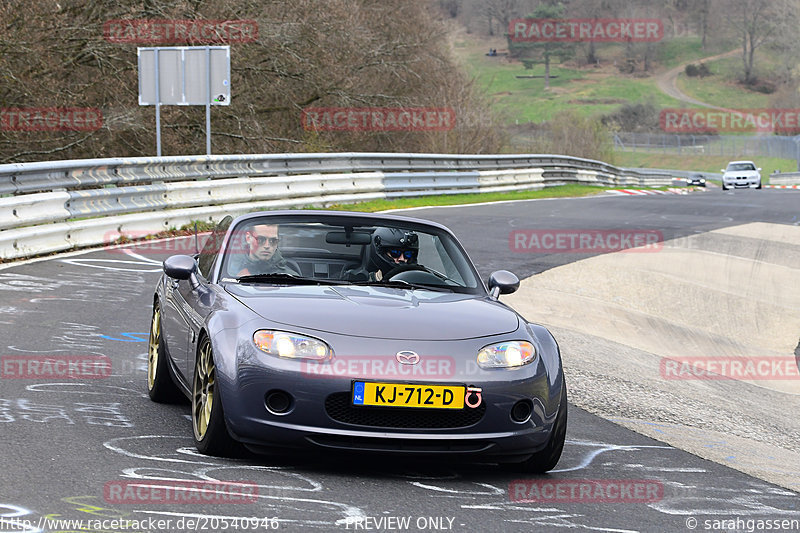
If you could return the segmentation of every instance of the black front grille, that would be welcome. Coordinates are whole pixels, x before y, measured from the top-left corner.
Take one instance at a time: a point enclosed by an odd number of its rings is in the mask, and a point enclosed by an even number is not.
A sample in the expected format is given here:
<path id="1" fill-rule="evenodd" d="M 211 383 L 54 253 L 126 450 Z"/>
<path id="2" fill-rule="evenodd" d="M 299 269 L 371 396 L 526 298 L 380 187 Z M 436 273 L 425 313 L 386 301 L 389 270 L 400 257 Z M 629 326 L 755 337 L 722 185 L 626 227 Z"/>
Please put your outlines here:
<path id="1" fill-rule="evenodd" d="M 331 435 L 315 435 L 305 437 L 310 442 L 318 446 L 343 450 L 355 450 L 377 452 L 419 453 L 423 454 L 436 453 L 468 453 L 466 454 L 485 452 L 495 446 L 493 442 L 482 440 L 443 440 L 354 437 Z"/>
<path id="2" fill-rule="evenodd" d="M 351 404 L 351 394 L 348 392 L 332 393 L 326 398 L 325 407 L 327 414 L 334 420 L 346 424 L 369 427 L 392 428 L 408 428 L 431 429 L 458 428 L 468 427 L 477 423 L 482 419 L 486 410 L 485 402 L 476 408 L 466 408 L 458 410 L 443 410 L 424 408 L 388 407 L 356 407 Z"/>

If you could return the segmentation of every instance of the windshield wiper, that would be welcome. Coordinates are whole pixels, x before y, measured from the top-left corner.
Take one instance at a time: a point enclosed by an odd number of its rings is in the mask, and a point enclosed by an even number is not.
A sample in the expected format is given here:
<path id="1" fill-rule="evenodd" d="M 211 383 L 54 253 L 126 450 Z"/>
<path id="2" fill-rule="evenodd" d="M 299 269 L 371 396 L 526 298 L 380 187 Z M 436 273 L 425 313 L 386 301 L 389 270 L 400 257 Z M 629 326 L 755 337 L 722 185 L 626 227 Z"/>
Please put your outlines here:
<path id="1" fill-rule="evenodd" d="M 442 291 L 453 292 L 453 290 L 448 287 L 437 285 L 431 285 L 407 282 L 398 280 L 394 281 L 388 280 L 390 281 L 366 281 L 350 282 L 349 285 L 366 286 L 376 286 L 414 290 L 422 289 L 423 290 Z"/>
<path id="2" fill-rule="evenodd" d="M 258 283 L 260 282 L 267 283 L 298 284 L 311 285 L 336 285 L 342 283 L 336 280 L 312 278 L 303 277 L 285 273 L 271 273 L 269 274 L 258 274 L 241 276 L 234 281 L 241 283 L 249 283 L 247 282 Z"/>

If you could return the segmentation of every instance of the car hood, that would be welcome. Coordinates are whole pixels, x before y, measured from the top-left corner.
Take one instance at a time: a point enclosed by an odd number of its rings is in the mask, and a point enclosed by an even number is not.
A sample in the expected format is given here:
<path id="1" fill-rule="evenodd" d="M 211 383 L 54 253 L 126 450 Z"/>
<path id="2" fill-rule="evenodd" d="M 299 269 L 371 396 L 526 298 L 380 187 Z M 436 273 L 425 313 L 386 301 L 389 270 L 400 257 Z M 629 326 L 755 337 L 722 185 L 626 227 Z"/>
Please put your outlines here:
<path id="1" fill-rule="evenodd" d="M 249 284 L 230 285 L 225 288 L 232 296 L 264 318 L 277 324 L 350 336 L 405 340 L 457 340 L 509 333 L 518 330 L 519 318 L 517 314 L 500 303 L 473 295 L 423 290 L 413 290 L 368 286 L 277 286 Z"/>
<path id="2" fill-rule="evenodd" d="M 727 171 L 724 173 L 724 177 L 744 177 L 748 178 L 753 177 L 757 177 L 760 175 L 758 171 L 748 170 L 744 170 L 742 171 Z"/>

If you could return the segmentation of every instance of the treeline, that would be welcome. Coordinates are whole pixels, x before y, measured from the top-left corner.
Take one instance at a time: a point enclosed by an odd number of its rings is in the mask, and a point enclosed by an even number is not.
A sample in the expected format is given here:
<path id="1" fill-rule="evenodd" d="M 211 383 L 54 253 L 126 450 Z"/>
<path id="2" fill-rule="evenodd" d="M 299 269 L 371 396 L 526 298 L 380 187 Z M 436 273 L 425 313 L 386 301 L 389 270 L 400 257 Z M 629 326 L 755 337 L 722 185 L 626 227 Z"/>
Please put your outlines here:
<path id="1" fill-rule="evenodd" d="M 673 64 L 697 58 L 698 47 L 704 57 L 737 49 L 738 67 L 734 72 L 714 73 L 703 62 L 687 65 L 687 76 L 718 76 L 720 85 L 737 82 L 751 91 L 769 94 L 769 108 L 800 108 L 800 72 L 797 68 L 800 46 L 794 30 L 800 23 L 800 4 L 795 0 L 444 0 L 437 0 L 442 11 L 469 33 L 505 41 L 507 47 L 499 52 L 528 69 L 537 64 L 544 66 L 545 87 L 549 87 L 549 66 L 559 63 L 570 68 L 590 68 L 595 65 L 612 66 L 623 76 L 646 77 Z M 608 133 L 613 131 L 661 132 L 660 107 L 653 95 L 645 95 L 637 101 L 623 102 L 615 112 L 583 119 L 572 111 L 560 112 L 544 123 L 512 126 L 512 150 L 551 152 L 613 161 L 613 152 Z M 663 32 L 661 40 L 650 42 L 515 42 L 509 34 L 509 23 L 527 18 L 540 19 L 578 19 L 594 21 L 621 19 L 658 20 Z"/>
<path id="2" fill-rule="evenodd" d="M 748 85 L 757 85 L 759 77 L 778 78 L 778 84 L 796 84 L 796 59 L 800 51 L 800 44 L 795 36 L 800 19 L 800 3 L 794 0 L 438 0 L 442 10 L 465 27 L 468 32 L 489 36 L 504 37 L 507 33 L 510 21 L 553 11 L 565 18 L 602 19 L 624 18 L 631 19 L 658 19 L 663 23 L 664 33 L 662 42 L 640 43 L 625 43 L 622 58 L 615 51 L 612 56 L 622 74 L 647 74 L 657 65 L 669 42 L 676 43 L 668 53 L 673 55 L 683 39 L 699 39 L 704 51 L 723 51 L 735 48 L 742 49 L 740 80 Z M 610 57 L 603 57 L 603 46 L 593 42 L 582 42 L 568 48 L 570 54 L 561 54 L 560 59 L 568 59 L 577 66 L 595 64 Z M 756 52 L 767 51 L 774 61 L 761 67 Z"/>
<path id="3" fill-rule="evenodd" d="M 122 19 L 204 20 L 255 21 L 258 38 L 231 43 L 231 105 L 212 107 L 212 151 L 217 154 L 332 151 L 495 153 L 504 141 L 488 104 L 454 63 L 447 45 L 446 14 L 434 3 L 423 0 L 388 2 L 381 0 L 228 0 L 224 2 L 201 2 L 194 0 L 93 0 L 53 0 L 46 2 L 4 0 L 0 5 L 0 107 L 5 111 L 0 129 L 0 162 L 156 155 L 155 108 L 138 104 L 137 46 L 153 46 L 104 37 L 109 22 Z M 324 131 L 302 126 L 303 109 L 328 107 L 397 109 L 418 108 L 450 109 L 456 120 L 446 128 L 413 127 L 392 131 L 364 128 Z M 205 154 L 205 109 L 201 106 L 167 106 L 161 112 L 163 155 Z M 60 131 L 55 122 L 44 124 L 41 131 L 27 131 L 31 116 L 18 113 L 45 108 L 88 108 L 102 112 L 102 126 Z M 198 44 L 188 39 L 169 46 Z"/>

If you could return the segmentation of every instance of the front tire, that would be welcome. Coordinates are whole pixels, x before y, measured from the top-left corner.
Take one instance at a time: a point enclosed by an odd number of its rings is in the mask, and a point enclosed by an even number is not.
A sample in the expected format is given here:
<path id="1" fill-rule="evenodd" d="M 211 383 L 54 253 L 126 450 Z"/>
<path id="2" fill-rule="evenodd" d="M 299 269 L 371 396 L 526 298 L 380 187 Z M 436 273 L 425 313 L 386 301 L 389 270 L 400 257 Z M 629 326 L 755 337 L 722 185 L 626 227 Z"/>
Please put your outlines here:
<path id="1" fill-rule="evenodd" d="M 204 337 L 200 345 L 193 374 L 192 401 L 192 417 L 193 435 L 197 449 L 203 454 L 217 456 L 235 456 L 239 454 L 241 445 L 231 437 L 227 430 L 222 404 L 219 397 L 219 390 L 217 386 L 213 349 L 209 337 Z"/>
<path id="2" fill-rule="evenodd" d="M 524 473 L 543 474 L 555 468 L 559 460 L 563 450 L 566 434 L 568 409 L 567 400 L 567 391 L 566 382 L 562 377 L 562 387 L 561 398 L 559 408 L 550 438 L 545 448 L 534 454 L 524 462 L 519 465 Z"/>
<path id="3" fill-rule="evenodd" d="M 180 399 L 181 395 L 170 374 L 168 358 L 165 347 L 161 325 L 162 312 L 157 302 L 154 306 L 149 338 L 148 351 L 147 384 L 149 397 L 152 401 L 160 403 L 174 403 Z"/>

